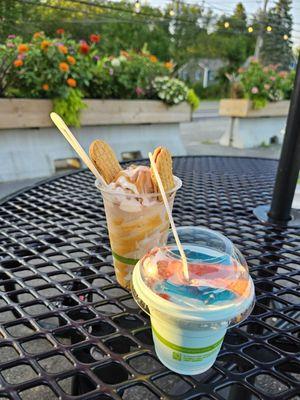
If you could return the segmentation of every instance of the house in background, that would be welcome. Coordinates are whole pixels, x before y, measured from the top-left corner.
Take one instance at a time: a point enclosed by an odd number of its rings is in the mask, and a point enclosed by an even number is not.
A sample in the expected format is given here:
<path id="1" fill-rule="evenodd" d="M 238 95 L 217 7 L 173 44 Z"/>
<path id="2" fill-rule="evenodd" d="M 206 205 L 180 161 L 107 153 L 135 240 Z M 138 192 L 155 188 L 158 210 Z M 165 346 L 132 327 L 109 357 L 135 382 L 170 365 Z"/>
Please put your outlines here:
<path id="1" fill-rule="evenodd" d="M 201 82 L 203 87 L 205 88 L 214 83 L 215 83 L 217 74 L 220 68 L 226 65 L 223 60 L 219 59 L 200 58 L 198 59 L 191 59 L 178 70 L 177 74 L 180 79 L 187 80 L 192 83 Z"/>

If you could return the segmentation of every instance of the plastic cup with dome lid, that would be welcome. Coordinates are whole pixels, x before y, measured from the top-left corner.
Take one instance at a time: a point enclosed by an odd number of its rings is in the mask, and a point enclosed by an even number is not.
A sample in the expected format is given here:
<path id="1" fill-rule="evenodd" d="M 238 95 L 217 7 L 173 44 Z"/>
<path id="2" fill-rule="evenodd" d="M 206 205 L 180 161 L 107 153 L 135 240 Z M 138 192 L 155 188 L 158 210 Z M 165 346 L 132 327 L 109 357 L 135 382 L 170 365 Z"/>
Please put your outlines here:
<path id="1" fill-rule="evenodd" d="M 182 227 L 177 229 L 188 262 L 188 280 L 183 272 L 182 261 L 172 233 L 169 237 L 167 246 L 151 249 L 137 264 L 134 269 L 132 281 L 132 289 L 134 298 L 141 308 L 150 315 L 153 337 L 156 353 L 161 362 L 170 369 L 181 374 L 194 375 L 204 372 L 210 368 L 215 361 L 221 347 L 227 329 L 241 322 L 251 313 L 255 298 L 253 282 L 249 274 L 247 263 L 242 255 L 230 240 L 221 234 L 206 228 L 194 227 Z"/>

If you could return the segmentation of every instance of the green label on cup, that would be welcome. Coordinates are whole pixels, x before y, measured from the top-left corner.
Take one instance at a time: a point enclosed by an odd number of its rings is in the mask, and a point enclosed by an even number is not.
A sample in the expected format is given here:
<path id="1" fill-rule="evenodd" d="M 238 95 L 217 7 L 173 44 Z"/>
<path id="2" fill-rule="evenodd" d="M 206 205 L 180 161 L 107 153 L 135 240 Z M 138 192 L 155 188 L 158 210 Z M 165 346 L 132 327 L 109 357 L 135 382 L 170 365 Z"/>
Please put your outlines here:
<path id="1" fill-rule="evenodd" d="M 181 361 L 182 357 L 182 354 L 178 352 L 176 352 L 174 351 L 172 355 L 174 360 Z"/>
<path id="2" fill-rule="evenodd" d="M 188 355 L 173 351 L 172 358 L 177 361 L 194 362 L 198 362 L 202 361 L 206 358 L 210 357 L 212 352 L 209 352 L 205 354 L 200 355 L 194 354 L 190 354 Z"/>
<path id="3" fill-rule="evenodd" d="M 117 254 L 113 251 L 112 250 L 112 254 L 115 259 L 125 264 L 132 265 L 134 265 L 135 266 L 139 260 L 137 259 L 128 258 L 121 256 Z"/>
<path id="4" fill-rule="evenodd" d="M 210 353 L 216 350 L 222 344 L 223 338 L 223 337 L 213 344 L 207 347 L 193 348 L 180 346 L 170 342 L 161 336 L 152 326 L 152 329 L 155 335 L 158 339 L 160 341 L 166 346 L 173 350 L 174 350 L 173 355 L 173 359 L 180 360 L 183 358 L 181 357 L 187 358 L 187 356 L 183 356 L 183 355 L 179 353 L 192 354 L 193 354 L 197 355 L 202 354 L 201 359 L 206 357 L 205 353 Z M 186 361 L 198 361 L 193 357 L 189 357 L 192 359 Z"/>

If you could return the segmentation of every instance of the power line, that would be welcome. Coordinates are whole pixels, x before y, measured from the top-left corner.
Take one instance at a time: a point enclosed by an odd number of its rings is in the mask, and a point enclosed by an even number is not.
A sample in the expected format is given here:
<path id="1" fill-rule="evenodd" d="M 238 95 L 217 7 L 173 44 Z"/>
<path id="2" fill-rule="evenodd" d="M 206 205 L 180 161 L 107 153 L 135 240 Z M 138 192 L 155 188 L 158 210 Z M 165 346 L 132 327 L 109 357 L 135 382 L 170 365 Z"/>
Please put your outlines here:
<path id="1" fill-rule="evenodd" d="M 45 3 L 38 3 L 28 0 L 13 0 L 23 4 L 29 4 L 38 7 L 44 7 L 52 9 L 57 9 L 63 11 L 82 13 L 86 15 L 94 15 L 94 13 L 87 11 L 79 9 L 54 5 L 52 5 Z M 158 16 L 153 14 L 141 12 L 138 14 L 138 18 L 145 16 L 155 18 L 161 21 L 183 22 L 184 23 L 195 24 L 195 21 L 188 20 L 181 18 L 171 18 L 164 15 Z M 74 3 L 91 6 L 91 7 L 95 7 L 101 9 L 103 8 L 102 4 L 98 3 L 91 3 L 90 1 L 82 0 L 70 0 Z M 129 12 L 132 16 L 134 13 L 128 9 L 123 9 L 119 8 L 118 10 Z M 106 9 L 110 9 L 112 11 L 116 11 L 116 7 L 105 6 Z M 265 24 L 258 21 L 256 21 L 256 24 L 263 25 L 265 28 Z M 104 16 L 107 18 L 112 18 L 107 14 Z M 143 19 L 142 23 L 150 21 Z M 300 31 L 294 30 L 294 32 L 300 33 Z M 206 19 L 206 15 L 201 18 Z M 240 19 L 241 22 L 244 22 L 244 20 Z M 133 21 L 132 19 L 126 21 Z M 137 19 L 133 19 L 136 21 Z M 137 15 L 134 16 L 137 17 Z M 122 22 L 122 20 L 119 21 Z"/>
<path id="2" fill-rule="evenodd" d="M 74 3 L 85 5 L 102 9 L 103 8 L 108 9 L 112 11 L 120 11 L 128 13 L 139 17 L 142 16 L 151 17 L 157 19 L 164 20 L 187 23 L 195 24 L 195 21 L 185 19 L 181 18 L 175 18 L 169 17 L 165 15 L 158 15 L 147 13 L 141 12 L 137 15 L 132 11 L 128 9 L 118 9 L 114 7 L 106 6 L 104 7 L 98 3 L 94 3 L 82 0 L 70 0 Z M 24 4 L 29 4 L 38 7 L 43 7 L 61 10 L 62 11 L 72 11 L 81 13 L 89 15 L 93 15 L 93 13 L 81 10 L 54 5 L 52 5 L 45 3 L 38 3 L 28 0 L 12 0 Z M 202 17 L 197 17 L 200 18 Z"/>
<path id="3" fill-rule="evenodd" d="M 98 16 L 100 17 L 96 19 L 80 19 L 76 20 L 74 19 L 70 20 L 62 19 L 59 21 L 68 24 L 78 24 L 89 23 L 91 24 L 102 23 L 123 22 L 133 24 L 131 23 L 144 24 L 144 22 L 136 20 L 134 21 L 128 19 L 126 20 L 118 18 L 112 17 L 110 18 Z M 44 24 L 48 21 L 35 20 L 17 21 L 22 22 L 27 25 L 39 25 L 40 23 Z M 230 35 L 234 35 L 241 34 L 241 31 L 230 29 L 232 30 L 226 30 L 226 34 Z M 225 29 L 224 32 L 216 31 L 212 32 L 211 34 L 207 34 L 208 36 L 217 35 L 225 32 Z M 22 32 L 23 28 L 15 24 L 13 27 Z M 4 21 L 3 24 L 7 25 L 7 26 L 11 27 L 11 23 Z M 300 37 L 296 36 L 295 39 L 300 39 Z M 158 23 L 162 23 L 164 21 L 158 21 Z M 52 21 L 47 22 L 52 24 Z M 16 22 L 15 20 L 10 22 Z M 249 33 L 244 34 L 250 35 Z"/>

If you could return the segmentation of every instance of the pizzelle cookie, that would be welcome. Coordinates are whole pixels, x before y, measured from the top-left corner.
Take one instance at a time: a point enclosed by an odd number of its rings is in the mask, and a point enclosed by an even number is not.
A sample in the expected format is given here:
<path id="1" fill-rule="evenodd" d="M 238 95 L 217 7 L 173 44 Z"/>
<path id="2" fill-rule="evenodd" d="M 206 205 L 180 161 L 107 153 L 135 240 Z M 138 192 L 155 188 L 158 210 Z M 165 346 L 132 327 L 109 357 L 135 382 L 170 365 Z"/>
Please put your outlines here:
<path id="1" fill-rule="evenodd" d="M 113 150 L 112 149 L 109 144 L 101 140 L 96 140 L 91 143 L 89 150 L 89 154 L 94 164 L 99 172 L 103 177 L 107 183 L 107 184 L 111 183 L 122 169 Z"/>
<path id="2" fill-rule="evenodd" d="M 166 192 L 167 192 L 174 188 L 175 185 L 173 176 L 172 167 L 172 159 L 171 154 L 168 149 L 160 146 L 154 150 L 153 157 L 164 188 Z M 151 169 L 151 176 L 156 193 L 160 191 L 153 171 Z"/>

